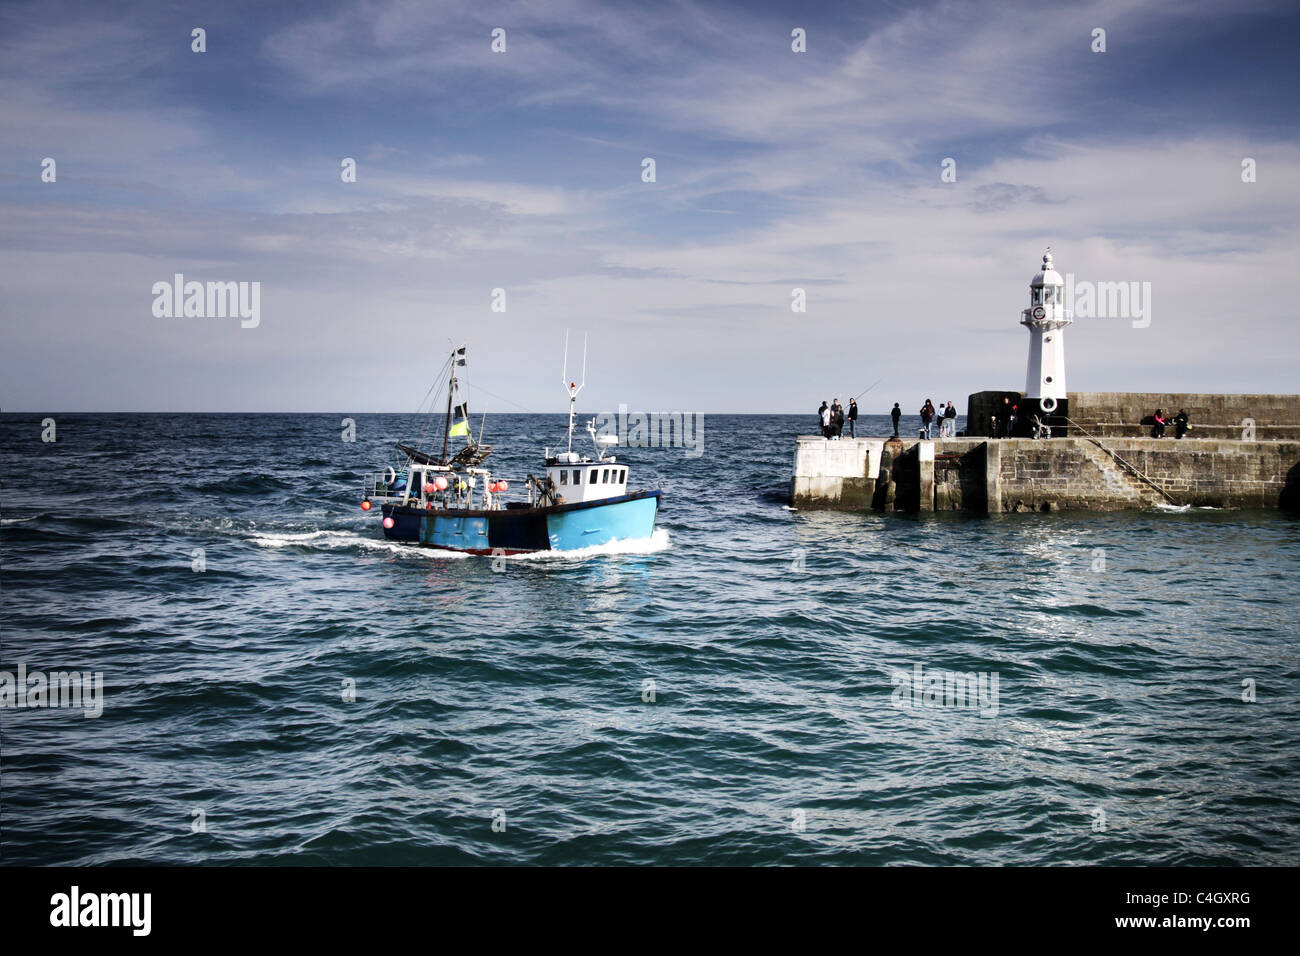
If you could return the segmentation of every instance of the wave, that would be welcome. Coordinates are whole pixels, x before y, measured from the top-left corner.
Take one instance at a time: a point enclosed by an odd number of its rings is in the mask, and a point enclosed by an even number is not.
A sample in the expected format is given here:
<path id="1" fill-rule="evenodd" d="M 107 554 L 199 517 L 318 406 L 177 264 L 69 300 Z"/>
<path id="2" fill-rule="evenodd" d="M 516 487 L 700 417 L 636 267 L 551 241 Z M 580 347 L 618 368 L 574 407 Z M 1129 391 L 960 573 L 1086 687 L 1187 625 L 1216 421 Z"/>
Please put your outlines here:
<path id="1" fill-rule="evenodd" d="M 318 530 L 309 532 L 252 532 L 248 539 L 258 546 L 270 548 L 301 547 L 330 551 L 350 549 L 363 549 L 403 555 L 439 558 L 463 558 L 471 556 L 457 552 L 412 546 L 345 530 Z"/>
<path id="2" fill-rule="evenodd" d="M 475 557 L 465 553 L 396 542 L 351 531 L 326 529 L 306 532 L 252 532 L 248 538 L 256 545 L 268 548 L 303 547 L 331 551 L 352 548 L 360 548 L 407 556 L 416 556 L 438 559 Z M 515 555 L 502 555 L 495 558 L 509 561 L 532 560 L 581 560 L 596 556 L 626 554 L 649 554 L 661 552 L 671 547 L 667 529 L 657 529 L 650 538 L 619 540 L 585 548 L 560 551 L 544 551 Z"/>
<path id="3" fill-rule="evenodd" d="M 122 517 L 109 515 L 97 516 L 79 511 L 75 513 L 61 514 L 45 512 L 24 516 L 0 519 L 0 526 L 7 526 L 37 522 L 50 522 L 65 526 L 77 531 L 102 531 L 133 530 L 139 526 L 139 520 L 134 517 Z"/>
<path id="4" fill-rule="evenodd" d="M 249 472 L 244 472 L 235 475 L 227 476 L 195 486 L 192 490 L 205 494 L 212 494 L 224 497 L 249 496 L 259 496 L 281 491 L 295 490 L 296 485 L 291 481 L 274 474 Z"/>
<path id="5" fill-rule="evenodd" d="M 626 554 L 652 554 L 667 550 L 671 545 L 668 530 L 660 528 L 655 530 L 650 538 L 616 540 L 603 544 L 584 548 L 555 551 L 541 551 L 509 556 L 501 556 L 508 561 L 581 560 L 596 556 Z"/>

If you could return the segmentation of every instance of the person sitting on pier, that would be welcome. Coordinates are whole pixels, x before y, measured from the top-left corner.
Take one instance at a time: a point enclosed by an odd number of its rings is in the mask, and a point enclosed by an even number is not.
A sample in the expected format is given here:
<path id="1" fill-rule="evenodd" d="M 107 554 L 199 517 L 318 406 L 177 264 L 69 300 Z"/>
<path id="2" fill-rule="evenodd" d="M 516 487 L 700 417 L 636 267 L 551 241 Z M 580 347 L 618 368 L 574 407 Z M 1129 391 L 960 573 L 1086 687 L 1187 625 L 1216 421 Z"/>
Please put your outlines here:
<path id="1" fill-rule="evenodd" d="M 1178 413 L 1173 420 L 1176 428 L 1176 439 L 1182 439 L 1190 429 L 1189 417 L 1185 409 L 1180 409 Z"/>
<path id="2" fill-rule="evenodd" d="M 1157 438 L 1163 438 L 1165 434 L 1167 419 L 1163 417 L 1161 409 L 1157 408 L 1154 413 L 1153 420 L 1152 437 Z"/>

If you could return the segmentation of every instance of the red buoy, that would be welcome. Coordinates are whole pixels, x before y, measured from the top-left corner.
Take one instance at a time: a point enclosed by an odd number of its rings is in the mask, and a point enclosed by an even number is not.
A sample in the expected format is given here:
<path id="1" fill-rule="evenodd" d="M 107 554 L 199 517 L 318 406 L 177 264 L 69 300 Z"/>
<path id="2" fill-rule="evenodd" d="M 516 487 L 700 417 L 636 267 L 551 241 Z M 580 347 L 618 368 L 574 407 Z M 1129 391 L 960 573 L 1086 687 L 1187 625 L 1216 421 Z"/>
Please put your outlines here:
<path id="1" fill-rule="evenodd" d="M 434 493 L 436 489 L 434 483 L 430 482 L 426 482 L 424 486 L 424 491 L 426 495 Z"/>
<path id="2" fill-rule="evenodd" d="M 369 511 L 372 507 L 372 502 L 368 499 L 364 499 L 361 503 L 361 509 L 364 511 Z"/>
<path id="3" fill-rule="evenodd" d="M 390 516 L 385 516 L 382 523 L 385 529 L 392 529 L 395 523 L 394 519 Z"/>

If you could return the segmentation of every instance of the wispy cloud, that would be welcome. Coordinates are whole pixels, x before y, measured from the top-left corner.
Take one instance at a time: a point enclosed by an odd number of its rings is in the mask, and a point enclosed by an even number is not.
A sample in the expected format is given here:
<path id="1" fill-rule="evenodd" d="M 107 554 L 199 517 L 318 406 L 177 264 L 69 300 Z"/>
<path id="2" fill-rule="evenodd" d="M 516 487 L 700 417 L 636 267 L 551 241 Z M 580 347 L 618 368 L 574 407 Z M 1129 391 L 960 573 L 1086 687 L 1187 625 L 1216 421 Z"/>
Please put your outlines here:
<path id="1" fill-rule="evenodd" d="M 1084 2 L 1046 13 L 1035 3 L 934 3 L 903 10 L 849 5 L 796 14 L 689 3 L 633 9 L 586 2 L 440 5 L 362 0 L 286 16 L 243 4 L 209 20 L 209 54 L 189 52 L 189 24 L 145 2 L 107 21 L 70 6 L 55 17 L 5 13 L 0 44 L 1 245 L 8 265 L 4 406 L 282 408 L 405 407 L 427 373 L 427 355 L 393 343 L 436 343 L 451 332 L 476 340 L 524 405 L 547 407 L 552 376 L 534 370 L 564 326 L 589 327 L 609 380 L 592 379 L 591 401 L 711 409 L 803 409 L 809 394 L 884 374 L 883 404 L 940 386 L 947 397 L 1019 382 L 1024 345 L 1016 317 L 1043 244 L 1079 277 L 1153 282 L 1153 327 L 1079 323 L 1069 334 L 1074 387 L 1288 389 L 1297 352 L 1284 276 L 1293 269 L 1300 209 L 1300 143 L 1268 117 L 1222 107 L 1223 90 L 1197 87 L 1192 75 L 1286 14 L 1275 4 Z M 149 285 L 174 273 L 264 282 L 263 324 L 254 331 L 151 317 Z M 58 184 L 39 182 L 41 157 L 59 160 Z M 1258 182 L 1242 183 L 1239 164 L 1248 155 L 1259 162 Z M 790 52 L 792 27 L 808 30 L 808 53 Z M 1092 28 L 1107 29 L 1108 53 L 1089 51 Z M 488 311 L 493 288 L 508 290 L 508 312 Z M 807 290 L 808 313 L 790 312 L 792 287 Z M 358 159 L 357 183 L 341 182 L 342 158 Z M 491 29 L 507 30 L 507 53 L 491 53 Z M 957 182 L 940 181 L 942 159 L 956 160 Z M 656 159 L 657 182 L 640 179 L 645 156 Z M 1242 302 L 1249 302 L 1251 336 L 1239 331 Z"/>

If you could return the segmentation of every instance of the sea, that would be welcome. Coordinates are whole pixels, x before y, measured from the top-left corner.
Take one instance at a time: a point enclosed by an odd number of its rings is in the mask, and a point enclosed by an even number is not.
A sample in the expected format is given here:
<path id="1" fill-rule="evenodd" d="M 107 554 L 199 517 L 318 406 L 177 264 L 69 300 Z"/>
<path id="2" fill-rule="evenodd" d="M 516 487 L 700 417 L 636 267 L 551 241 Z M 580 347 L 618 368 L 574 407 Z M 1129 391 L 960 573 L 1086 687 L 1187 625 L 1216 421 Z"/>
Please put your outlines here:
<path id="1" fill-rule="evenodd" d="M 664 489 L 655 537 L 572 554 L 480 559 L 385 542 L 377 513 L 360 510 L 363 476 L 395 462 L 394 443 L 427 427 L 408 415 L 338 414 L 4 414 L 0 427 L 0 693 L 0 856 L 5 864 L 398 865 L 1294 865 L 1300 862 L 1299 517 L 1279 512 L 1157 509 L 1142 512 L 978 515 L 793 511 L 788 500 L 795 436 L 814 431 L 813 415 L 703 416 L 696 447 L 614 448 L 637 486 Z M 563 440 L 565 416 L 503 415 L 486 419 L 492 464 L 513 489 Z M 866 417 L 860 433 L 887 434 L 887 418 Z M 79 706 L 67 675 L 84 676 Z"/>

